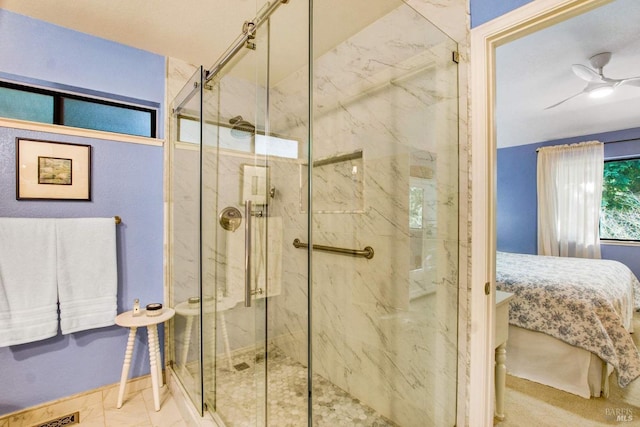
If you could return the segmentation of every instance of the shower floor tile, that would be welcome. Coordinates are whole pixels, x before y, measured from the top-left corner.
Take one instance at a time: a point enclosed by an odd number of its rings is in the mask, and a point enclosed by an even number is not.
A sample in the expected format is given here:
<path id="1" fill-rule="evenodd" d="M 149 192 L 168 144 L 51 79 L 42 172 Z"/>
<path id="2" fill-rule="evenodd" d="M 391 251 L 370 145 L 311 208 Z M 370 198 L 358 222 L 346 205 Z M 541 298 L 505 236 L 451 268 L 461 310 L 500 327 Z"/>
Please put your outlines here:
<path id="1" fill-rule="evenodd" d="M 265 376 L 265 360 L 254 361 L 254 352 L 233 355 L 233 365 L 240 368 L 229 371 L 227 360 L 219 360 L 217 381 L 217 402 L 218 414 L 225 422 L 228 427 L 252 425 L 261 425 L 298 427 L 307 425 L 307 371 L 305 367 L 286 356 L 276 349 L 269 352 L 268 367 L 268 375 Z M 398 425 L 373 411 L 374 410 L 318 375 L 313 375 L 313 426 L 331 427 L 342 426 L 394 427 Z M 264 398 L 264 386 L 256 387 L 256 378 L 266 378 L 268 398 L 266 413 L 256 414 L 256 400 Z"/>

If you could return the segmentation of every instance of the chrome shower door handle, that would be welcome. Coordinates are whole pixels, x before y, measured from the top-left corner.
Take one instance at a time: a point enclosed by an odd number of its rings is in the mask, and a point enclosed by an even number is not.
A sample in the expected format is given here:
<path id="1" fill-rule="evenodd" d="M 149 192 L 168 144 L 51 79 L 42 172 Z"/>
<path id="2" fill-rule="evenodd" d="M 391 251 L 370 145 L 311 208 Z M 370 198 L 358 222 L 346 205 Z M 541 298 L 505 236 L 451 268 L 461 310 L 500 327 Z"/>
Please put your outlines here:
<path id="1" fill-rule="evenodd" d="M 251 277 L 251 267 L 252 237 L 252 204 L 251 200 L 245 200 L 245 257 L 244 261 L 245 275 L 245 296 L 244 307 L 251 307 L 252 302 Z"/>

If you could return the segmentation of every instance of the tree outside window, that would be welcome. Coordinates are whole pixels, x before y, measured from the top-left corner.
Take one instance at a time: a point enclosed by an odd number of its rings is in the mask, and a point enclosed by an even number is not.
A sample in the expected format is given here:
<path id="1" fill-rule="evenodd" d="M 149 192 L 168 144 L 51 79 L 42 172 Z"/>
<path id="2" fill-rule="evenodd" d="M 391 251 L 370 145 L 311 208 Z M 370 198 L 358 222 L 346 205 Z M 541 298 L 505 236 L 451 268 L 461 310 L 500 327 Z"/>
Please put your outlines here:
<path id="1" fill-rule="evenodd" d="M 600 238 L 612 240 L 640 241 L 640 158 L 605 161 L 604 172 L 602 202 L 600 220 Z"/>

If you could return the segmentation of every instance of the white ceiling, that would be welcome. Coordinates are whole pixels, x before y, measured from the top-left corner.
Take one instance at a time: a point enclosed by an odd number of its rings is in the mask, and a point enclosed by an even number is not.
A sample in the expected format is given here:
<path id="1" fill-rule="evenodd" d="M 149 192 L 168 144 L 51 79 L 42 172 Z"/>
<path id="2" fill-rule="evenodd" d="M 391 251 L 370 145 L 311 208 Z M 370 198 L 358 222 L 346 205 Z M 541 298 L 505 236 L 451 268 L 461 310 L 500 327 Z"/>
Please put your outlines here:
<path id="1" fill-rule="evenodd" d="M 583 90 L 585 83 L 572 73 L 571 64 L 589 65 L 588 58 L 599 52 L 610 51 L 614 55 L 604 70 L 605 75 L 612 78 L 640 76 L 640 0 L 616 0 L 607 5 L 499 47 L 496 55 L 497 97 L 496 103 L 498 147 L 505 147 L 635 127 L 640 127 L 640 87 L 621 87 L 609 98 L 594 100 L 582 95 L 549 110 L 544 108 Z M 265 0 L 59 0 L 53 1 L 31 0 L 0 0 L 0 7 L 58 25 L 206 67 L 212 66 L 241 32 L 242 23 L 253 18 Z M 401 1 L 339 0 L 324 0 L 316 3 L 318 18 L 315 30 L 323 34 L 323 45 L 316 48 L 318 54 L 326 51 L 397 6 Z M 306 57 L 299 52 L 306 50 L 307 2 L 291 0 L 274 14 L 272 26 L 274 45 L 283 47 L 272 56 L 272 63 L 284 65 L 273 77 L 276 81 L 304 65 Z"/>
<path id="2" fill-rule="evenodd" d="M 507 44 L 498 48 L 496 56 L 496 78 L 497 82 L 496 119 L 498 147 L 506 147 L 636 127 L 640 127 L 640 87 L 630 86 L 621 86 L 609 97 L 601 99 L 591 99 L 585 95 L 581 95 L 551 109 L 544 109 L 583 90 L 587 83 L 572 72 L 571 64 L 590 66 L 589 58 L 595 54 L 608 51 L 613 54 L 610 62 L 604 69 L 604 75 L 611 78 L 640 77 L 640 0 L 616 0 L 611 3 L 576 17 Z"/>

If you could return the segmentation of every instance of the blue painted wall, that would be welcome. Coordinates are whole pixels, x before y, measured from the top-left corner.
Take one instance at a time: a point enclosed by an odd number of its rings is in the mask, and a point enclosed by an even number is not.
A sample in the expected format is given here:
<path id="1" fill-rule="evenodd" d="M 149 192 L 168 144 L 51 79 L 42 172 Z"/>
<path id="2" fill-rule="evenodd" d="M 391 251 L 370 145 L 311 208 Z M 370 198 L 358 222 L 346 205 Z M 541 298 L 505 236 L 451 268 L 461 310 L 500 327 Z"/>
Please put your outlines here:
<path id="1" fill-rule="evenodd" d="M 125 143 L 101 139 L 77 137 L 0 127 L 0 217 L 99 217 L 122 216 L 123 223 L 117 227 L 118 271 L 118 312 L 131 309 L 134 298 L 139 298 L 143 304 L 163 301 L 163 147 Z M 163 57 L 92 37 L 8 12 L 0 9 L 0 74 L 35 79 L 145 100 L 163 107 L 165 62 Z M 0 415 L 119 381 L 128 332 L 116 325 L 0 349 Z M 15 137 L 92 145 L 92 201 L 17 201 L 15 193 Z M 149 373 L 145 331 L 140 330 L 138 334 L 131 372 L 131 377 Z"/>
<path id="2" fill-rule="evenodd" d="M 54 88 L 58 85 L 69 86 L 126 97 L 149 101 L 161 107 L 160 118 L 164 115 L 165 58 L 155 54 L 77 32 L 0 9 L 0 72 L 4 75 L 28 82 L 35 80 Z M 163 126 L 159 126 L 159 137 L 163 138 Z"/>
<path id="3" fill-rule="evenodd" d="M 619 131 L 600 134 L 580 136 L 541 143 L 499 149 L 497 159 L 497 248 L 501 251 L 537 254 L 537 203 L 536 186 L 537 148 L 544 146 L 574 143 L 591 140 L 598 140 L 605 143 L 604 154 L 606 159 L 619 157 L 640 155 L 640 127 Z M 630 267 L 636 276 L 640 277 L 640 247 L 607 244 L 602 246 L 602 258 L 621 261 Z"/>
<path id="4" fill-rule="evenodd" d="M 470 0 L 471 29 L 478 26 L 528 3 L 534 0 Z"/>

